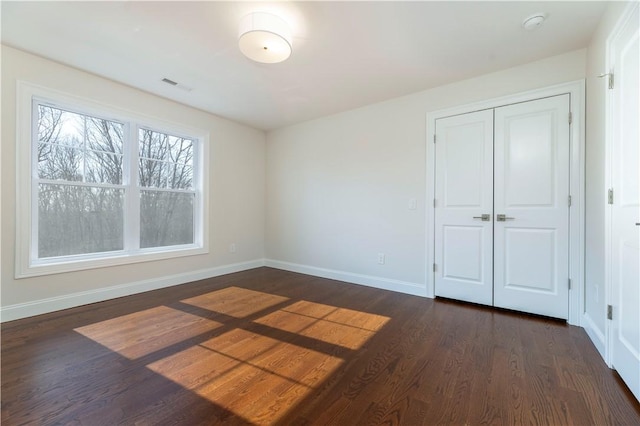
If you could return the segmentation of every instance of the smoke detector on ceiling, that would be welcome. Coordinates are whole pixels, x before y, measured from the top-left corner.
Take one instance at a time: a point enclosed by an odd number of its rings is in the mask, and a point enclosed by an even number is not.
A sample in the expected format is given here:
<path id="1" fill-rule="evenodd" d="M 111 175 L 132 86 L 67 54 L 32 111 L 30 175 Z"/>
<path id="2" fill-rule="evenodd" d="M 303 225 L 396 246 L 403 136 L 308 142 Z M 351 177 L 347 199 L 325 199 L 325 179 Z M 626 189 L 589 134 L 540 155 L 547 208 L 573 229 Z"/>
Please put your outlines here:
<path id="1" fill-rule="evenodd" d="M 522 25 L 524 29 L 530 31 L 534 30 L 538 28 L 543 24 L 547 17 L 546 13 L 537 13 L 528 17 L 523 21 Z"/>

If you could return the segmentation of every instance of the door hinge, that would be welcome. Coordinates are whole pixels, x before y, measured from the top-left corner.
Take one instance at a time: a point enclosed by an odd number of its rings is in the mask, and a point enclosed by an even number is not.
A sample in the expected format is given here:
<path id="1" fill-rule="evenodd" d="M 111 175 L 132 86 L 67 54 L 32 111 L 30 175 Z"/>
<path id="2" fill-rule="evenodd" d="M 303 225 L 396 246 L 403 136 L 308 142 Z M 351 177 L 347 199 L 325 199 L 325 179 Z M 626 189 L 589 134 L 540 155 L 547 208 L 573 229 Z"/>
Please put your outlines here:
<path id="1" fill-rule="evenodd" d="M 436 141 L 436 134 L 434 134 L 433 137 L 433 142 L 435 145 Z"/>
<path id="2" fill-rule="evenodd" d="M 568 206 L 571 207 L 572 203 L 572 197 L 570 194 L 568 197 Z"/>
<path id="3" fill-rule="evenodd" d="M 609 72 L 611 73 L 607 73 L 601 74 L 597 77 L 602 78 L 607 77 L 608 81 L 608 89 L 613 90 L 614 86 L 614 76 L 613 72 Z"/>
<path id="4" fill-rule="evenodd" d="M 436 263 L 433 263 L 433 272 L 436 272 Z"/>
<path id="5" fill-rule="evenodd" d="M 436 205 L 436 200 L 434 197 L 433 202 L 433 206 L 435 209 Z"/>
<path id="6" fill-rule="evenodd" d="M 611 206 L 614 202 L 614 197 L 613 190 L 611 187 L 608 191 L 608 204 L 611 204 Z"/>
<path id="7" fill-rule="evenodd" d="M 572 285 L 571 280 L 569 277 L 568 282 L 568 289 L 571 290 Z"/>
<path id="8" fill-rule="evenodd" d="M 608 320 L 612 320 L 612 312 L 613 310 L 612 305 L 607 305 L 607 318 Z"/>
<path id="9" fill-rule="evenodd" d="M 568 115 L 568 123 L 571 124 L 572 124 L 572 112 L 569 112 Z"/>

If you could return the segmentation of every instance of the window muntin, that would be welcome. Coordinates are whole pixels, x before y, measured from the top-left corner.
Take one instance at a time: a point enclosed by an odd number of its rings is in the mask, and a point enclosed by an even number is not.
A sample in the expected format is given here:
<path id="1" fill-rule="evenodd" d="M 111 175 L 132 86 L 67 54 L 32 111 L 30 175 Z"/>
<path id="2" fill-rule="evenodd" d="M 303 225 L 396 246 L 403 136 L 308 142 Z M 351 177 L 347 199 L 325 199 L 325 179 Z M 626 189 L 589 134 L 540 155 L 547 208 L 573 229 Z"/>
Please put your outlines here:
<path id="1" fill-rule="evenodd" d="M 201 138 L 184 136 L 184 132 L 162 131 L 162 127 L 141 126 L 134 120 L 115 120 L 61 106 L 48 100 L 40 100 L 34 97 L 32 110 L 33 136 L 32 163 L 32 206 L 30 266 L 65 264 L 78 260 L 141 255 L 148 253 L 164 253 L 183 251 L 202 252 L 204 238 L 203 234 L 202 193 L 197 160 L 202 142 Z"/>

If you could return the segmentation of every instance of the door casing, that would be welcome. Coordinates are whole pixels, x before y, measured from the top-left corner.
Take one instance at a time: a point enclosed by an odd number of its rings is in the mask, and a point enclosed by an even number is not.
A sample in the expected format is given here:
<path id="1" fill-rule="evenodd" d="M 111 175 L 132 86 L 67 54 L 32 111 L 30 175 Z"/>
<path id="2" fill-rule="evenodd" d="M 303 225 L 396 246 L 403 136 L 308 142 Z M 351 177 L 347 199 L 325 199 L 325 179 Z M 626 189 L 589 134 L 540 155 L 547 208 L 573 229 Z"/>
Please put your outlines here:
<path id="1" fill-rule="evenodd" d="M 427 266 L 425 271 L 428 297 L 435 298 L 435 283 L 433 269 L 435 254 L 434 241 L 435 210 L 433 204 L 435 193 L 434 183 L 435 179 L 435 123 L 437 119 L 549 97 L 569 93 L 571 118 L 570 135 L 570 192 L 572 203 L 569 212 L 569 273 L 571 284 L 569 295 L 568 324 L 580 326 L 584 307 L 583 295 L 584 291 L 584 211 L 585 153 L 584 120 L 585 80 L 571 82 L 474 103 L 427 113 L 426 168 L 427 207 L 426 212 L 426 238 Z"/>
<path id="2" fill-rule="evenodd" d="M 639 6 L 636 2 L 632 2 L 627 7 L 617 22 L 606 43 L 606 71 L 614 73 L 614 85 L 615 91 L 610 89 L 606 90 L 605 147 L 605 190 L 614 188 L 614 203 L 620 199 L 621 187 L 620 182 L 614 178 L 614 174 L 621 165 L 614 163 L 614 143 L 615 145 L 617 118 L 614 113 L 617 94 L 624 90 L 620 81 L 615 79 L 616 66 L 621 64 L 616 64 L 615 47 L 634 15 L 636 20 Z M 615 295 L 621 289 L 613 287 L 620 285 L 613 280 L 614 259 L 613 252 L 615 243 L 613 226 L 614 222 L 613 206 L 609 204 L 605 210 L 605 226 L 604 230 L 605 244 L 605 305 L 612 305 L 614 309 L 613 313 L 614 321 L 609 320 L 605 321 L 604 354 L 600 351 L 609 367 L 615 368 L 614 342 L 616 331 L 620 324 L 619 307 Z M 638 390 L 634 389 L 636 398 L 640 401 Z M 640 215 L 635 217 L 640 219 Z"/>

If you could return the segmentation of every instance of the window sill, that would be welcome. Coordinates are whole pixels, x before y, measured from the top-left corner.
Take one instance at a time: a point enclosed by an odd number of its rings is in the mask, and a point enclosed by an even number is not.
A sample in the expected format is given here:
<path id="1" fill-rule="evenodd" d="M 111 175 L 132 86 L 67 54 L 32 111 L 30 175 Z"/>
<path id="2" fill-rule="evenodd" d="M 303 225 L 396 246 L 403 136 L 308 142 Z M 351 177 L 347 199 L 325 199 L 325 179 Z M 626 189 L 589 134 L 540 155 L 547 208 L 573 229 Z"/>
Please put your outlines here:
<path id="1" fill-rule="evenodd" d="M 205 254 L 209 252 L 206 247 L 200 247 L 189 245 L 167 249 L 160 251 L 156 250 L 152 251 L 142 251 L 134 253 L 128 253 L 116 252 L 110 255 L 105 255 L 98 258 L 88 258 L 70 259 L 53 263 L 44 261 L 38 264 L 26 265 L 16 268 L 16 273 L 15 278 L 18 279 L 87 270 L 146 262 L 170 259 Z"/>

